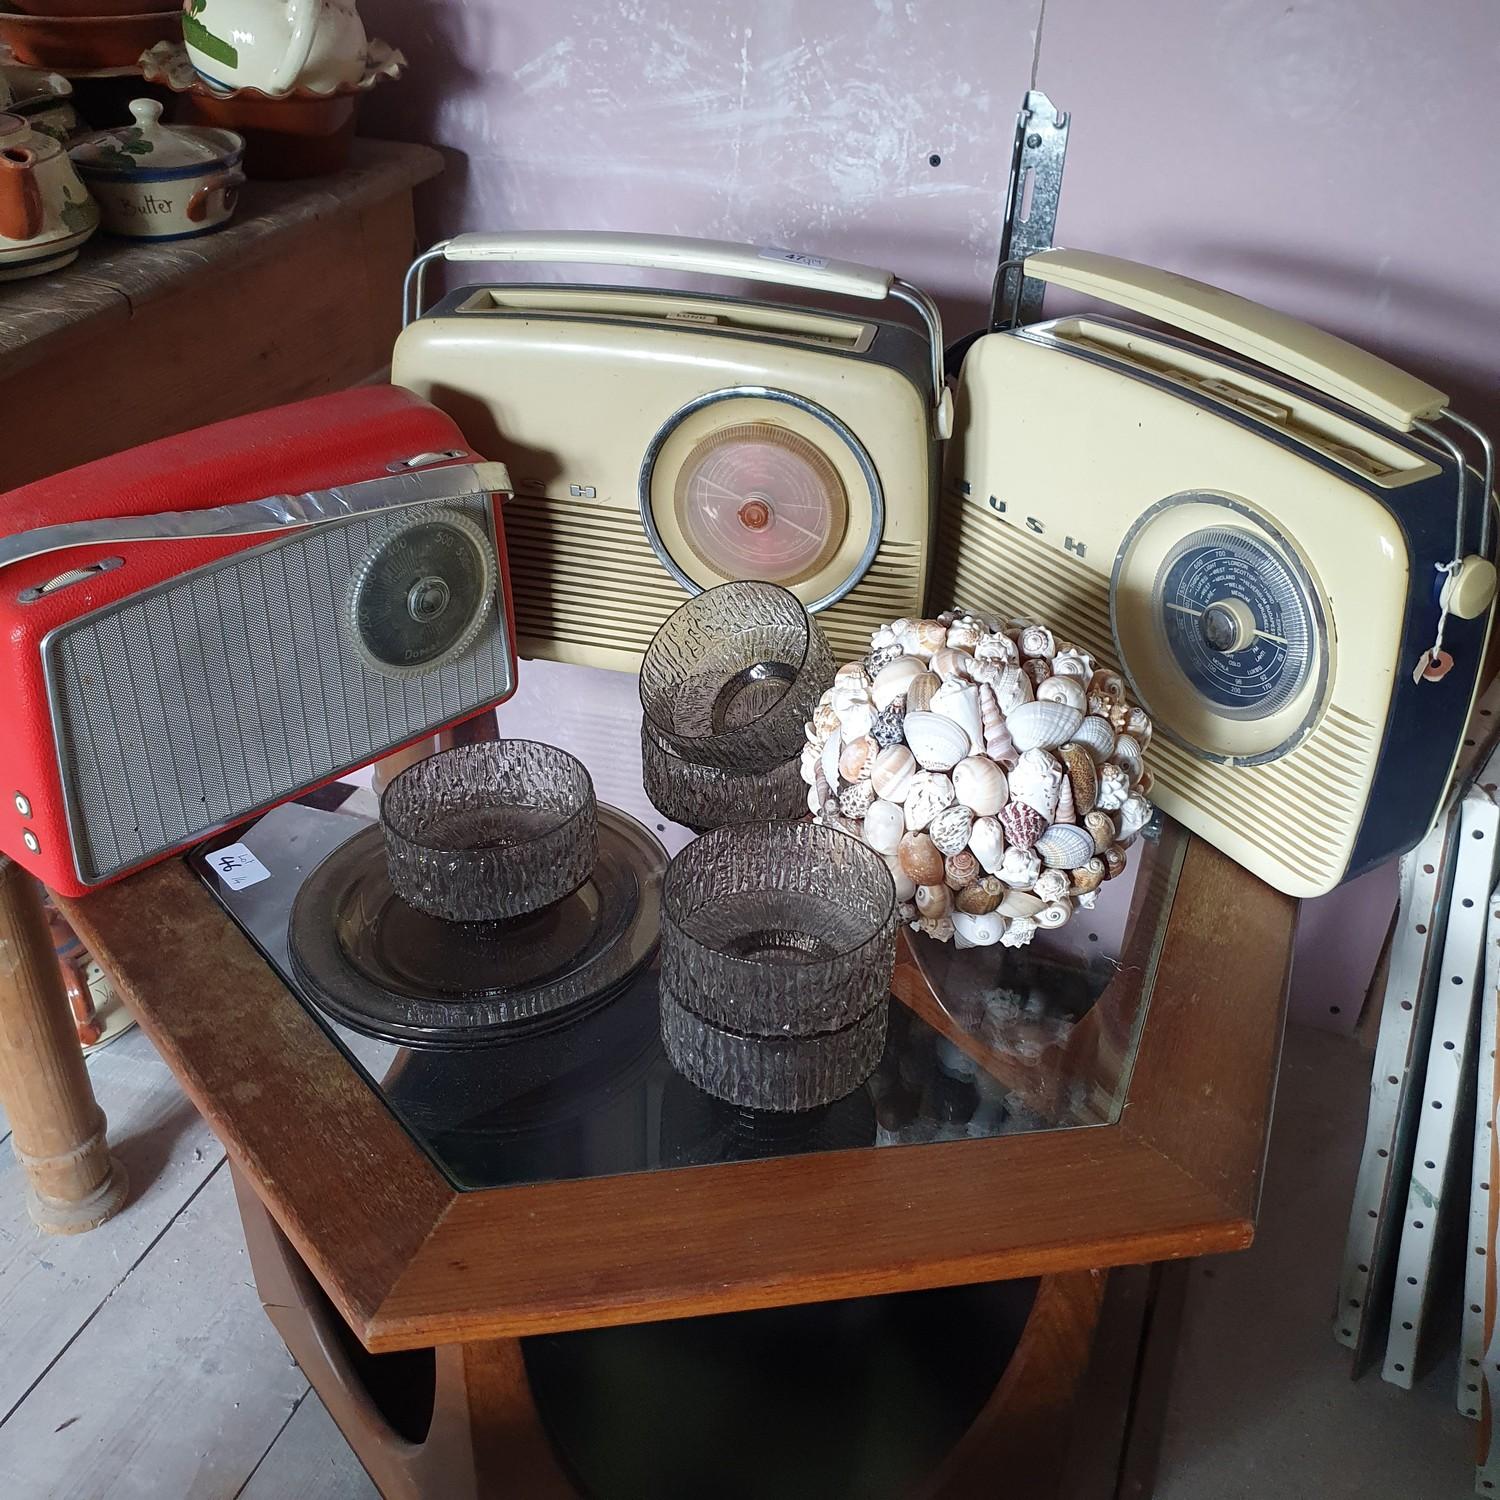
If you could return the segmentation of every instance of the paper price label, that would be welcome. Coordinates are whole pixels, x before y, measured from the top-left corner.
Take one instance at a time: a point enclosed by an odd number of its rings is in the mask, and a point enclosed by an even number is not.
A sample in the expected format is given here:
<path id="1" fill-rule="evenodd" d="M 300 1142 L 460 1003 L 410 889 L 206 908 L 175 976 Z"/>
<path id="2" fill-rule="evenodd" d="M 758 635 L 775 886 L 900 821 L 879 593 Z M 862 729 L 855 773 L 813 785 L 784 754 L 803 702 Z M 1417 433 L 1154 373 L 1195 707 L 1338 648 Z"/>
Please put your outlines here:
<path id="1" fill-rule="evenodd" d="M 206 862 L 231 890 L 239 891 L 270 878 L 270 872 L 244 843 L 236 843 L 217 850 L 206 856 Z"/>

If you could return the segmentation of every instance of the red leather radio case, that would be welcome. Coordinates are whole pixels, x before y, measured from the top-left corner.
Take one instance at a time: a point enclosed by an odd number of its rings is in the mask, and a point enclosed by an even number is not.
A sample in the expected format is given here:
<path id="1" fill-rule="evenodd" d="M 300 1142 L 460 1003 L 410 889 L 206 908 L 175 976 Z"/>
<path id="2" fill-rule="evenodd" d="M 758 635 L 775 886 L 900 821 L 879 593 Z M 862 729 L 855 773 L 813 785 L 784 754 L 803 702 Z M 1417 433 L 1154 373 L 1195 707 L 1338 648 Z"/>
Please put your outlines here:
<path id="1" fill-rule="evenodd" d="M 193 843 L 200 837 L 481 711 L 509 696 L 515 686 L 514 634 L 498 506 L 509 485 L 502 468 L 474 455 L 451 419 L 421 399 L 392 387 L 366 387 L 216 424 L 83 466 L 0 496 L 0 848 L 54 889 L 76 896 Z"/>

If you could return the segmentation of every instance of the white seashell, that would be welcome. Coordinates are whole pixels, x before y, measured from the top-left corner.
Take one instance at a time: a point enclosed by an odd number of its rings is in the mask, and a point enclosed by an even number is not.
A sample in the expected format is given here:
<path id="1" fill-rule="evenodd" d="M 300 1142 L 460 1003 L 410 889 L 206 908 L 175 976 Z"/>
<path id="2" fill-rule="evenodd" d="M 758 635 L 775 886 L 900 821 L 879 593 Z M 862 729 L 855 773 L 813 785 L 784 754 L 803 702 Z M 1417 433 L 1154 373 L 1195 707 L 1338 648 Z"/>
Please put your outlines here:
<path id="1" fill-rule="evenodd" d="M 998 761 L 1010 758 L 1016 754 L 1013 739 L 1005 723 L 994 688 L 987 684 L 979 688 L 979 701 L 985 754 L 992 760 Z"/>
<path id="2" fill-rule="evenodd" d="M 810 737 L 820 744 L 831 734 L 839 730 L 839 719 L 830 701 L 820 701 L 812 716 Z"/>
<path id="3" fill-rule="evenodd" d="M 1063 780 L 1063 770 L 1058 761 L 1044 750 L 1030 749 L 1023 753 L 1014 769 L 1009 774 L 1008 781 L 1011 800 L 1031 807 L 1050 823 L 1056 814 Z"/>
<path id="4" fill-rule="evenodd" d="M 951 720 L 964 730 L 968 737 L 971 751 L 981 753 L 985 747 L 978 686 L 957 680 L 946 680 L 933 695 L 929 705 L 930 711 Z"/>
<path id="5" fill-rule="evenodd" d="M 1046 868 L 1038 878 L 1033 887 L 1034 894 L 1044 903 L 1059 900 L 1068 894 L 1071 888 L 1071 881 L 1067 872 L 1057 868 Z"/>
<path id="6" fill-rule="evenodd" d="M 1099 669 L 1092 674 L 1087 685 L 1089 693 L 1115 698 L 1123 697 L 1125 690 L 1124 681 L 1120 674 L 1110 669 Z"/>
<path id="7" fill-rule="evenodd" d="M 1031 918 L 1047 904 L 1044 900 L 1028 890 L 1012 890 L 1001 900 L 998 910 L 1004 915 L 1010 918 Z"/>
<path id="8" fill-rule="evenodd" d="M 1052 658 L 1057 650 L 1055 639 L 1051 631 L 1045 627 L 1037 624 L 1031 624 L 1024 627 L 1019 633 L 1018 642 L 1021 654 L 1028 658 Z"/>
<path id="9" fill-rule="evenodd" d="M 856 684 L 847 681 L 843 683 L 836 682 L 829 692 L 829 702 L 842 723 L 846 723 L 849 709 L 857 705 L 871 705 L 869 689 L 862 683 Z"/>
<path id="10" fill-rule="evenodd" d="M 937 620 L 926 619 L 911 622 L 900 632 L 899 640 L 904 653 L 926 659 L 946 647 L 947 627 Z"/>
<path id="11" fill-rule="evenodd" d="M 1119 836 L 1121 843 L 1135 836 L 1149 823 L 1153 813 L 1152 805 L 1143 797 L 1133 795 L 1128 797 L 1121 806 L 1119 818 Z"/>
<path id="12" fill-rule="evenodd" d="M 915 928 L 918 914 L 913 898 L 898 904 L 898 914 L 902 920 L 910 923 Z M 915 886 L 913 886 L 913 895 L 914 897 Z"/>
<path id="13" fill-rule="evenodd" d="M 1032 682 L 1033 689 L 1047 679 L 1051 675 L 1051 665 L 1049 659 L 1042 657 L 1024 659 L 1022 666 L 1022 670 Z"/>
<path id="14" fill-rule="evenodd" d="M 1072 916 L 1072 905 L 1066 898 L 1049 903 L 1036 913 L 1034 920 L 1039 928 L 1048 929 L 1058 928 L 1066 924 Z"/>
<path id="15" fill-rule="evenodd" d="M 1005 774 L 995 762 L 984 755 L 973 755 L 962 760 L 952 769 L 951 776 L 958 801 L 978 816 L 991 816 L 997 813 L 1008 799 L 1008 788 Z"/>
<path id="16" fill-rule="evenodd" d="M 1000 864 L 994 872 L 1007 885 L 1021 890 L 1030 889 L 1043 869 L 1041 857 L 1033 850 L 1012 846 L 1007 848 Z"/>
<path id="17" fill-rule="evenodd" d="M 861 833 L 865 842 L 882 855 L 894 856 L 899 848 L 902 836 L 906 832 L 903 809 L 893 802 L 877 798 L 864 813 Z"/>
<path id="18" fill-rule="evenodd" d="M 831 797 L 831 790 L 820 764 L 814 768 L 814 780 L 808 791 L 807 804 L 810 812 L 816 817 L 821 817 Z"/>
<path id="19" fill-rule="evenodd" d="M 930 919 L 947 917 L 952 910 L 952 891 L 941 881 L 933 885 L 919 884 L 916 888 L 914 900 L 920 917 Z"/>
<path id="20" fill-rule="evenodd" d="M 1128 731 L 1118 737 L 1111 760 L 1126 772 L 1132 784 L 1139 780 L 1144 768 L 1143 749 L 1141 745 Z"/>
<path id="21" fill-rule="evenodd" d="M 982 622 L 969 615 L 962 615 L 949 624 L 947 638 L 947 646 L 951 649 L 972 653 L 984 631 Z"/>
<path id="22" fill-rule="evenodd" d="M 870 697 L 877 709 L 884 709 L 898 697 L 904 696 L 911 681 L 917 674 L 925 670 L 925 662 L 912 656 L 903 655 L 896 658 L 885 666 L 876 676 L 870 688 Z"/>
<path id="23" fill-rule="evenodd" d="M 1124 730 L 1137 740 L 1143 751 L 1149 747 L 1154 730 L 1150 717 L 1141 708 L 1130 708 L 1126 716 Z"/>
<path id="24" fill-rule="evenodd" d="M 899 804 L 905 801 L 911 781 L 918 769 L 914 754 L 904 745 L 894 745 L 883 750 L 876 756 L 871 768 L 870 780 L 877 796 L 889 802 Z"/>
<path id="25" fill-rule="evenodd" d="M 876 712 L 872 703 L 867 698 L 862 701 L 852 702 L 840 713 L 840 731 L 845 741 L 856 740 L 868 734 Z"/>
<path id="26" fill-rule="evenodd" d="M 856 686 L 867 693 L 871 680 L 862 659 L 844 663 L 835 674 L 834 687 L 837 688 L 843 685 Z"/>
<path id="27" fill-rule="evenodd" d="M 1016 918 L 1009 921 L 1001 942 L 1005 947 L 1016 948 L 1027 946 L 1033 939 L 1037 930 L 1037 925 L 1033 919 L 1023 918 Z"/>
<path id="28" fill-rule="evenodd" d="M 927 827 L 928 836 L 944 855 L 954 855 L 965 849 L 968 845 L 974 819 L 971 810 L 961 803 L 956 802 L 944 808 L 933 817 Z"/>
<path id="29" fill-rule="evenodd" d="M 842 740 L 840 734 L 835 732 L 824 742 L 820 760 L 821 768 L 830 788 L 837 789 L 839 785 L 839 761 L 842 750 Z"/>
<path id="30" fill-rule="evenodd" d="M 846 735 L 838 760 L 839 775 L 845 782 L 856 782 L 868 776 L 876 756 L 879 752 L 879 747 L 873 739 L 868 737 L 852 738 Z"/>
<path id="31" fill-rule="evenodd" d="M 905 696 L 905 708 L 907 712 L 920 712 L 929 710 L 932 697 L 942 685 L 942 680 L 936 672 L 924 671 L 912 678 Z"/>
<path id="32" fill-rule="evenodd" d="M 1095 909 L 1098 899 L 1098 890 L 1079 891 L 1075 897 L 1075 905 L 1078 909 L 1091 911 Z"/>
<path id="33" fill-rule="evenodd" d="M 954 937 L 954 929 L 948 916 L 936 918 L 923 918 L 912 924 L 914 928 L 940 942 L 951 942 Z"/>
<path id="34" fill-rule="evenodd" d="M 907 713 L 903 726 L 907 744 L 921 766 L 928 771 L 947 771 L 971 753 L 971 739 L 966 727 L 945 715 L 930 711 Z"/>
<path id="35" fill-rule="evenodd" d="M 956 797 L 951 780 L 944 774 L 922 770 L 912 777 L 903 806 L 907 830 L 912 832 L 925 830 L 937 814 L 954 803 Z"/>
<path id="36" fill-rule="evenodd" d="M 1053 821 L 1060 824 L 1076 824 L 1077 818 L 1076 799 L 1071 781 L 1065 774 L 1060 786 L 1058 802 Z"/>
<path id="37" fill-rule="evenodd" d="M 971 676 L 970 669 L 975 665 L 974 658 L 967 652 L 950 648 L 946 648 L 934 654 L 929 663 L 930 669 L 944 679 L 954 678 L 969 680 Z"/>
<path id="38" fill-rule="evenodd" d="M 984 633 L 980 636 L 971 651 L 977 661 L 992 661 L 1004 664 L 1019 664 L 1020 653 L 1016 643 L 1005 633 L 998 631 Z"/>
<path id="39" fill-rule="evenodd" d="M 1105 810 L 1097 808 L 1084 816 L 1083 825 L 1092 836 L 1096 854 L 1100 854 L 1118 840 L 1117 827 L 1113 816 Z"/>
<path id="40" fill-rule="evenodd" d="M 1130 795 L 1130 777 L 1124 769 L 1110 762 L 1098 767 L 1098 789 L 1096 795 L 1096 806 L 1107 811 L 1119 810 Z"/>
<path id="41" fill-rule="evenodd" d="M 970 829 L 969 848 L 986 872 L 993 875 L 998 871 L 1005 852 L 1006 845 L 1002 827 L 993 816 L 979 816 Z"/>
<path id="42" fill-rule="evenodd" d="M 1086 830 L 1076 825 L 1056 824 L 1044 832 L 1037 842 L 1035 849 L 1049 869 L 1070 870 L 1083 864 L 1095 855 L 1093 838 Z"/>
<path id="43" fill-rule="evenodd" d="M 876 795 L 868 779 L 861 779 L 844 789 L 839 798 L 839 809 L 844 816 L 857 821 L 863 818 L 876 800 Z"/>
<path id="44" fill-rule="evenodd" d="M 1083 720 L 1073 737 L 1074 742 L 1084 746 L 1097 764 L 1109 759 L 1113 753 L 1117 737 L 1114 729 L 1107 719 L 1090 713 Z"/>
<path id="45" fill-rule="evenodd" d="M 1034 700 L 1033 683 L 1019 665 L 1012 664 L 1003 669 L 992 685 L 1002 713 L 1009 715 L 1020 705 Z"/>
<path id="46" fill-rule="evenodd" d="M 915 894 L 916 884 L 903 868 L 897 858 L 887 855 L 885 861 L 892 878 L 897 902 L 901 904 L 912 902 Z"/>
<path id="47" fill-rule="evenodd" d="M 1092 656 L 1075 645 L 1069 643 L 1060 645 L 1052 660 L 1054 675 L 1076 678 L 1084 689 L 1094 674 L 1095 668 Z"/>
<path id="48" fill-rule="evenodd" d="M 954 940 L 956 945 L 961 941 L 970 946 L 980 947 L 993 945 L 1001 941 L 1008 925 L 1005 917 L 1001 916 L 998 911 L 976 915 L 954 909 L 949 916 L 954 929 Z"/>
<path id="49" fill-rule="evenodd" d="M 815 771 L 819 765 L 821 753 L 821 747 L 816 743 L 811 742 L 804 745 L 801 753 L 800 768 L 801 779 L 809 786 L 813 786 Z"/>
<path id="50" fill-rule="evenodd" d="M 898 645 L 901 633 L 912 621 L 904 618 L 878 628 L 871 635 L 871 648 L 877 651 Z"/>
<path id="51" fill-rule="evenodd" d="M 1048 678 L 1037 687 L 1035 696 L 1038 701 L 1050 701 L 1064 703 L 1078 710 L 1081 715 L 1086 711 L 1087 694 L 1083 683 L 1075 677 L 1055 675 Z"/>
<path id="52" fill-rule="evenodd" d="M 1022 753 L 1059 746 L 1071 741 L 1085 718 L 1081 711 L 1064 703 L 1036 701 L 1020 704 L 1006 714 L 1006 723 L 1016 747 Z"/>

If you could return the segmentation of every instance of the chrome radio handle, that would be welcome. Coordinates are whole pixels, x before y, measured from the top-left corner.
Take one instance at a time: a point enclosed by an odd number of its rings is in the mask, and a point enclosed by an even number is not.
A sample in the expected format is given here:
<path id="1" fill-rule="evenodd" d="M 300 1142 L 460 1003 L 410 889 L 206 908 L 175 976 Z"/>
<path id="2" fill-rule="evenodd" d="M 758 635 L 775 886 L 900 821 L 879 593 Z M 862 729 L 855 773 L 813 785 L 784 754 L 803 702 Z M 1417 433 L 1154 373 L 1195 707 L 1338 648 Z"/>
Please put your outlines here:
<path id="1" fill-rule="evenodd" d="M 433 262 L 558 263 L 613 265 L 760 281 L 875 301 L 898 299 L 913 308 L 922 320 L 930 345 L 934 412 L 939 438 L 951 436 L 952 408 L 944 377 L 944 348 L 940 313 L 929 295 L 885 270 L 790 250 L 680 236 L 654 236 L 610 231 L 466 233 L 438 243 L 414 261 L 407 272 L 403 297 L 403 324 L 408 324 L 424 310 L 426 271 Z"/>

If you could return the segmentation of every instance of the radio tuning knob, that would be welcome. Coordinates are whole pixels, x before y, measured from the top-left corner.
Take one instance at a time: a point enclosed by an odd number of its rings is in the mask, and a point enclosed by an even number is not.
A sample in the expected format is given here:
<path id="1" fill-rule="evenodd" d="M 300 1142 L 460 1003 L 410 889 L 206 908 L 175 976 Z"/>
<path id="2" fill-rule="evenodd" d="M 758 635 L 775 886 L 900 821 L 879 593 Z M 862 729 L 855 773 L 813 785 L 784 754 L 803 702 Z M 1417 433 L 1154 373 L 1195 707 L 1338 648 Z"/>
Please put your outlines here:
<path id="1" fill-rule="evenodd" d="M 1497 588 L 1497 571 L 1493 563 L 1476 555 L 1469 555 L 1462 559 L 1458 568 L 1445 579 L 1440 595 L 1440 606 L 1458 618 L 1473 619 L 1484 613 L 1495 599 Z"/>

